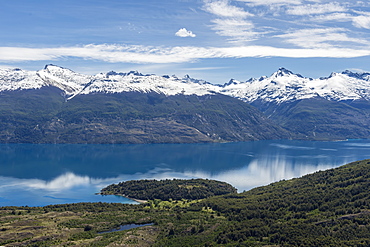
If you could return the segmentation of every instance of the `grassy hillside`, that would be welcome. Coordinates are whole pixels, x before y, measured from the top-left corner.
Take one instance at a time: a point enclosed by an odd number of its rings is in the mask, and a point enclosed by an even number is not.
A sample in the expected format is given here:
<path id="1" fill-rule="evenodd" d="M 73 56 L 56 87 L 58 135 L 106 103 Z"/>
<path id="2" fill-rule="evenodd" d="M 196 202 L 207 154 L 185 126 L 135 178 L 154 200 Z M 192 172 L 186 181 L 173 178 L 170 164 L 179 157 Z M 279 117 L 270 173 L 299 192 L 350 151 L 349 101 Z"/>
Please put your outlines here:
<path id="1" fill-rule="evenodd" d="M 370 172 L 370 159 L 345 165 L 339 168 L 322 171 L 299 178 L 275 183 L 238 194 L 229 194 L 196 201 L 182 200 L 163 201 L 156 199 L 140 205 L 131 205 L 96 203 L 86 203 L 48 206 L 43 208 L 11 207 L 0 208 L 0 245 L 11 246 L 49 246 L 54 245 L 63 246 L 67 245 L 80 246 L 242 246 L 370 246 Z M 98 233 L 128 223 L 154 223 L 150 226 L 145 226 L 125 231 L 100 234 Z"/>

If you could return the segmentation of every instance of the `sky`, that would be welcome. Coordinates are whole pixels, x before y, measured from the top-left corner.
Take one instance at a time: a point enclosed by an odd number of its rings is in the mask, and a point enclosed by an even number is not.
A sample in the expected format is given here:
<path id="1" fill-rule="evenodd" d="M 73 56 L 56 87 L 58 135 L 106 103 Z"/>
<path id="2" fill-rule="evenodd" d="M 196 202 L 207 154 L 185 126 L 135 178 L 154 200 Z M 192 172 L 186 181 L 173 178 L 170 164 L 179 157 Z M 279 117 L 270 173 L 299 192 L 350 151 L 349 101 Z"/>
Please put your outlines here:
<path id="1" fill-rule="evenodd" d="M 136 70 L 144 74 L 175 75 L 182 77 L 187 74 L 194 78 L 201 79 L 217 84 L 227 83 L 231 79 L 245 81 L 252 77 L 269 76 L 279 68 L 283 67 L 303 76 L 315 78 L 329 76 L 331 72 L 341 72 L 348 69 L 357 72 L 370 71 L 370 1 L 284 0 L 82 0 L 3 0 L 0 4 L 0 68 L 20 68 L 26 70 L 40 70 L 47 64 L 53 64 L 71 69 L 76 72 L 93 75 L 110 71 L 125 72 Z"/>

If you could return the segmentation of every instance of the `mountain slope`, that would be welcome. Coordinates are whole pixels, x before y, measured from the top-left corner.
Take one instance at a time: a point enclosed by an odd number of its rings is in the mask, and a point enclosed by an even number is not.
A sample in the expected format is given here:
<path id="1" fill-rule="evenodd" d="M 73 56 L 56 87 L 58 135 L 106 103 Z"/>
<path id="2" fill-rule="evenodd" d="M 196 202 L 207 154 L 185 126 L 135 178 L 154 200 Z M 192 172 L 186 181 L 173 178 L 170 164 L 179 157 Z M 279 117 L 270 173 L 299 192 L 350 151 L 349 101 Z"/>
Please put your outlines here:
<path id="1" fill-rule="evenodd" d="M 244 193 L 210 198 L 202 202 L 200 206 L 209 207 L 225 215 L 227 219 L 233 223 L 226 227 L 216 240 L 218 243 L 233 246 L 238 243 L 248 243 L 253 246 L 263 246 L 274 244 L 280 246 L 369 246 L 370 242 L 368 237 L 370 233 L 370 197 L 368 191 L 370 187 L 370 160 L 356 162 L 334 169 L 318 172 L 295 179 L 277 182 L 267 186 L 256 188 Z"/>
<path id="2" fill-rule="evenodd" d="M 88 94 L 79 94 L 65 102 L 64 92 L 55 87 L 43 87 L 39 89 L 33 89 L 1 92 L 0 97 L 0 142 L 11 143 L 25 142 L 30 143 L 182 143 L 205 142 L 244 141 L 264 139 L 274 139 L 289 138 L 288 133 L 274 124 L 255 108 L 239 100 L 219 94 L 199 96 L 193 95 L 177 95 L 169 96 L 152 92 L 148 93 L 132 92 L 109 94 L 102 93 Z"/>
<path id="3" fill-rule="evenodd" d="M 80 74 L 54 65 L 48 65 L 43 69 L 35 72 L 16 69 L 0 70 L 0 93 L 3 98 L 0 110 L 3 114 L 0 133 L 2 142 L 18 142 L 28 134 L 28 141 L 40 142 L 123 143 L 236 141 L 289 138 L 318 140 L 339 140 L 351 138 L 370 138 L 370 74 L 345 71 L 341 73 L 332 73 L 329 77 L 315 79 L 307 78 L 282 68 L 270 76 L 241 82 L 233 80 L 224 85 L 213 85 L 205 81 L 193 79 L 188 76 L 180 79 L 175 76 L 144 75 L 138 72 L 121 73 L 111 72 L 98 74 L 93 76 Z M 26 104 L 30 95 L 38 95 L 36 101 L 30 100 L 32 107 Z M 9 95 L 20 96 L 19 100 L 11 99 Z M 54 91 L 47 96 L 46 89 Z M 23 110 L 18 107 L 24 101 Z M 42 118 L 37 120 L 37 114 L 41 114 Z M 42 103 L 43 92 L 46 100 Z M 29 126 L 24 125 L 28 120 Z"/>
<path id="4" fill-rule="evenodd" d="M 362 102 L 360 106 L 351 102 L 339 101 L 341 102 L 331 101 L 321 98 L 313 98 L 284 103 L 277 105 L 270 104 L 268 108 L 263 112 L 272 120 L 287 130 L 295 133 L 298 138 L 303 139 L 326 140 L 334 140 L 353 139 L 370 138 L 370 123 L 369 119 L 370 115 L 368 109 L 370 109 L 370 102 L 366 101 Z"/>
<path id="5" fill-rule="evenodd" d="M 251 79 L 246 82 L 230 81 L 221 92 L 231 96 L 239 98 L 247 102 L 261 110 L 270 119 L 285 129 L 293 133 L 294 138 L 316 140 L 340 140 L 354 138 L 370 138 L 370 100 L 370 73 L 353 73 L 349 71 L 345 71 L 341 73 L 332 73 L 329 77 L 316 79 L 306 78 L 282 68 L 269 77 L 262 77 L 259 79 Z"/>

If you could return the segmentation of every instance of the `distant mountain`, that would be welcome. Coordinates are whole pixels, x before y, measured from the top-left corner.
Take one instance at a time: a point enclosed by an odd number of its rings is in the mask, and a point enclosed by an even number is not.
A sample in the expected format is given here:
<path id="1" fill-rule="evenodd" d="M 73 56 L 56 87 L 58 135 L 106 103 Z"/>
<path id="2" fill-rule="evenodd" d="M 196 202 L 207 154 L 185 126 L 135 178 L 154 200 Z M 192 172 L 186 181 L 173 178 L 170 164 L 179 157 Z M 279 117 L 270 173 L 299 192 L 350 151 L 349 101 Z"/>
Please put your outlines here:
<path id="1" fill-rule="evenodd" d="M 267 139 L 284 139 L 289 138 L 319 140 L 334 140 L 352 138 L 370 138 L 370 74 L 345 71 L 341 73 L 333 73 L 328 77 L 315 79 L 307 78 L 283 68 L 281 68 L 269 77 L 253 78 L 245 82 L 232 80 L 224 85 L 214 85 L 203 80 L 194 79 L 187 75 L 181 79 L 175 76 L 144 75 L 136 71 L 125 73 L 110 72 L 93 75 L 79 74 L 68 69 L 48 64 L 44 69 L 37 71 L 25 71 L 18 69 L 0 69 L 0 142 L 111 143 L 137 143 L 243 141 Z"/>
<path id="2" fill-rule="evenodd" d="M 52 65 L 46 65 L 44 69 L 37 71 L 25 71 L 18 69 L 0 69 L 0 91 L 32 89 L 38 89 L 47 86 L 53 86 L 58 88 L 63 91 L 67 101 L 77 95 L 82 95 L 98 93 L 102 93 L 109 94 L 127 92 L 139 92 L 143 93 L 154 92 L 168 96 L 180 94 L 187 95 L 196 95 L 200 96 L 217 92 L 219 87 L 211 84 L 204 81 L 191 78 L 187 75 L 182 79 L 172 76 L 144 75 L 136 71 L 132 71 L 127 73 L 118 73 L 113 71 L 106 73 L 101 73 L 93 76 L 76 73 L 68 69 Z"/>
<path id="3" fill-rule="evenodd" d="M 254 140 L 290 138 L 289 133 L 265 117 L 260 111 L 246 103 L 234 98 L 220 94 L 210 89 L 218 87 L 206 82 L 186 77 L 182 80 L 175 77 L 144 75 L 137 72 L 121 73 L 111 72 L 94 76 L 82 75 L 60 67 L 50 65 L 38 72 L 27 72 L 19 70 L 1 70 L 0 85 L 0 142 L 55 143 L 179 143 L 246 141 Z"/>
<path id="4" fill-rule="evenodd" d="M 325 140 L 336 140 L 352 138 L 370 138 L 370 73 L 354 73 L 349 71 L 345 71 L 341 73 L 333 73 L 328 77 L 316 79 L 306 78 L 283 68 L 281 68 L 269 77 L 262 77 L 258 79 L 251 79 L 245 82 L 241 82 L 233 80 L 226 84 L 220 92 L 240 99 L 251 104 L 261 110 L 270 119 L 287 130 L 295 134 L 296 138 L 304 139 Z"/>
<path id="5" fill-rule="evenodd" d="M 247 102 L 252 102 L 259 101 L 278 104 L 306 99 L 317 98 L 321 98 L 332 101 L 362 100 L 370 100 L 370 73 L 354 73 L 347 70 L 341 73 L 333 73 L 328 77 L 315 79 L 303 77 L 299 74 L 295 74 L 285 68 L 281 68 L 269 77 L 264 76 L 258 79 L 252 78 L 245 82 L 241 82 L 233 80 L 223 86 L 224 88 L 220 90 L 221 93 L 245 100 Z"/>
<path id="6" fill-rule="evenodd" d="M 233 79 L 223 85 L 214 85 L 205 81 L 192 78 L 188 75 L 181 79 L 175 76 L 144 75 L 136 71 L 125 73 L 118 73 L 113 71 L 106 73 L 101 73 L 93 76 L 76 73 L 68 69 L 52 65 L 46 65 L 44 69 L 37 71 L 25 71 L 18 69 L 0 69 L 0 91 L 9 91 L 25 89 L 38 89 L 45 86 L 53 86 L 63 90 L 68 100 L 79 94 L 136 92 L 154 92 L 166 95 L 202 95 L 218 93 L 238 98 L 250 103 L 257 101 L 278 104 L 312 98 L 321 98 L 332 101 L 365 100 L 370 100 L 370 73 L 355 73 L 347 70 L 341 73 L 333 73 L 328 77 L 315 79 L 307 78 L 283 68 L 281 68 L 270 76 L 263 76 L 258 79 L 252 78 L 245 82 L 241 82 Z"/>

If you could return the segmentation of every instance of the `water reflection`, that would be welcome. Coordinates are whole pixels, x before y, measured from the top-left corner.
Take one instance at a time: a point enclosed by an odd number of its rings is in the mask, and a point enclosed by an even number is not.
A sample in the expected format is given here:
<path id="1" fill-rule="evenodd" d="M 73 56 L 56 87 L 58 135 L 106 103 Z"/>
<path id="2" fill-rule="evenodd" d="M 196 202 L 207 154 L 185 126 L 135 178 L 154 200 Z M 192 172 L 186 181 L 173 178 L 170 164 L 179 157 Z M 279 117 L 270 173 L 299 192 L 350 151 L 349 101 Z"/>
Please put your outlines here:
<path id="1" fill-rule="evenodd" d="M 301 176 L 319 170 L 323 170 L 345 164 L 357 160 L 369 158 L 370 140 L 354 140 L 346 142 L 315 142 L 293 141 L 267 141 L 244 143 L 212 144 L 144 145 L 29 145 L 25 144 L 5 145 L 0 145 L 0 206 L 15 205 L 41 206 L 51 204 L 98 201 L 134 203 L 126 198 L 110 196 L 98 196 L 94 194 L 107 185 L 133 179 L 209 178 L 227 182 L 238 188 L 239 191 L 247 190 L 260 185 L 266 185 L 272 182 Z"/>
<path id="2" fill-rule="evenodd" d="M 0 177 L 0 205 L 22 205 L 35 206 L 47 204 L 66 203 L 71 203 L 81 201 L 90 201 L 94 194 L 104 187 L 110 184 L 135 179 L 166 179 L 179 178 L 183 179 L 196 178 L 203 178 L 214 179 L 227 182 L 238 188 L 239 191 L 246 190 L 260 185 L 264 185 L 278 180 L 296 177 L 321 169 L 325 169 L 330 167 L 329 165 L 315 166 L 302 165 L 293 167 L 289 164 L 277 160 L 273 162 L 253 160 L 248 166 L 237 169 L 233 169 L 217 173 L 205 171 L 201 169 L 179 172 L 172 169 L 154 168 L 146 173 L 122 174 L 116 177 L 108 178 L 96 178 L 78 175 L 71 172 L 63 174 L 49 181 L 38 179 L 23 179 L 7 177 Z M 103 197 L 97 196 L 91 201 L 99 201 Z M 113 198 L 113 201 L 124 202 L 130 201 L 119 200 L 120 198 Z M 13 194 L 16 190 L 17 194 Z M 19 204 L 18 200 L 22 201 Z"/>

